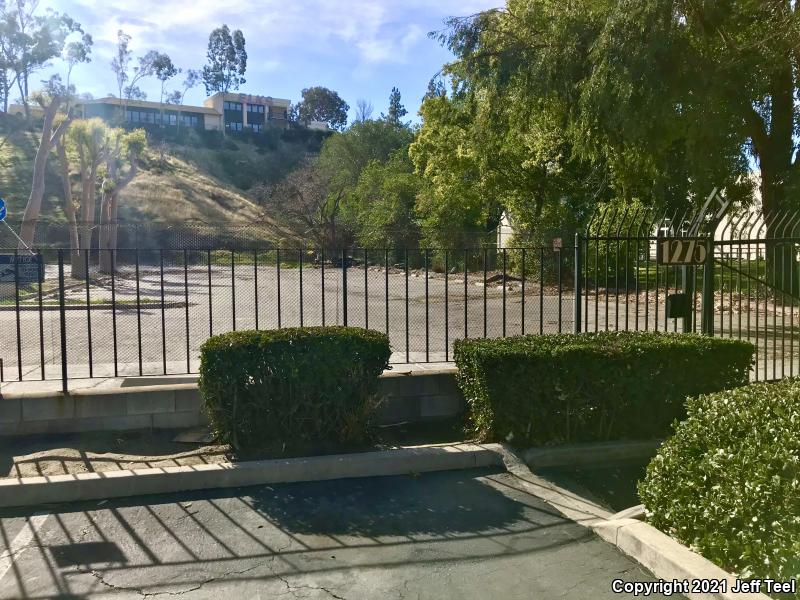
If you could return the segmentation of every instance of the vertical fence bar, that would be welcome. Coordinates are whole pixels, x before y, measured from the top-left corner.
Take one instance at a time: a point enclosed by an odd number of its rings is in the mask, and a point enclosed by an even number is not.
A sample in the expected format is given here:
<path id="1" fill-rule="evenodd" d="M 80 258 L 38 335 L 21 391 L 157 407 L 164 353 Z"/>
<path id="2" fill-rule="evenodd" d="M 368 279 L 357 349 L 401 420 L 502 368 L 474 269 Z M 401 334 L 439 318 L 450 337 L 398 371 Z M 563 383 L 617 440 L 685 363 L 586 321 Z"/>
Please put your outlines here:
<path id="1" fill-rule="evenodd" d="M 384 248 L 384 285 L 385 307 L 385 329 L 387 336 L 389 333 L 389 252 L 388 248 Z"/>
<path id="2" fill-rule="evenodd" d="M 424 252 L 424 259 L 425 263 L 424 267 L 425 275 L 425 349 L 426 363 L 430 362 L 429 357 L 429 251 L 427 247 Z"/>
<path id="3" fill-rule="evenodd" d="M 584 271 L 583 275 L 584 282 L 583 289 L 584 295 L 583 314 L 584 320 L 583 329 L 588 332 L 590 328 L 589 325 L 589 269 L 590 271 L 589 263 L 590 249 L 589 245 L 591 237 L 587 237 L 585 240 L 585 254 L 586 262 L 584 266 Z"/>
<path id="4" fill-rule="evenodd" d="M 486 247 L 483 250 L 483 337 L 486 338 L 487 336 L 487 267 L 488 269 L 487 260 L 488 256 Z"/>
<path id="5" fill-rule="evenodd" d="M 18 250 L 14 250 L 14 277 L 15 299 L 15 310 L 17 357 L 18 378 L 20 382 L 23 380 L 22 347 L 20 309 L 19 278 L 19 255 Z"/>
<path id="6" fill-rule="evenodd" d="M 703 279 L 703 293 L 701 311 L 702 309 L 702 330 L 704 334 L 714 336 L 714 251 L 712 242 L 710 250 L 707 254 L 704 266 Z"/>
<path id="7" fill-rule="evenodd" d="M 115 279 L 116 263 L 115 250 L 111 249 L 111 263 L 112 265 L 111 274 L 112 324 L 113 359 L 114 361 L 114 376 L 118 378 L 118 352 L 117 329 L 117 319 L 116 290 Z"/>
<path id="8" fill-rule="evenodd" d="M 135 250 L 135 268 L 136 290 L 136 302 L 137 324 L 138 354 L 138 370 L 140 377 L 143 373 L 142 344 L 141 310 L 140 281 L 140 265 L 139 250 L 137 246 Z"/>
<path id="9" fill-rule="evenodd" d="M 557 264 L 557 274 L 558 296 L 558 333 L 562 333 L 562 294 L 563 290 L 562 283 L 562 255 L 561 248 L 558 248 L 555 253 Z"/>
<path id="10" fill-rule="evenodd" d="M 656 261 L 655 268 L 655 293 L 654 300 L 655 308 L 654 323 L 654 327 L 655 331 L 658 331 L 659 321 L 659 297 L 660 275 L 660 267 Z"/>
<path id="11" fill-rule="evenodd" d="M 259 331 L 259 301 L 258 278 L 258 249 L 254 249 L 253 261 L 254 267 L 254 291 L 255 329 Z"/>
<path id="12" fill-rule="evenodd" d="M 521 252 L 521 334 L 525 336 L 525 303 L 526 269 L 526 249 L 522 247 Z"/>
<path id="13" fill-rule="evenodd" d="M 544 308 L 544 247 L 540 247 L 540 251 L 539 264 L 540 268 L 539 277 L 539 333 L 543 335 L 544 315 L 543 316 Z"/>
<path id="14" fill-rule="evenodd" d="M 278 330 L 282 327 L 281 297 L 281 263 L 280 248 L 276 248 L 276 282 L 277 304 L 277 312 Z"/>
<path id="15" fill-rule="evenodd" d="M 404 252 L 405 280 L 405 339 L 406 363 L 410 362 L 410 354 L 409 343 L 410 339 L 409 328 L 409 260 L 408 249 L 406 248 Z"/>
<path id="16" fill-rule="evenodd" d="M 615 243 L 616 244 L 615 253 L 615 259 L 614 263 L 615 267 L 615 275 L 614 279 L 615 283 L 615 331 L 619 331 L 619 293 L 620 289 L 619 282 L 619 278 L 620 266 L 619 262 L 620 256 L 620 228 L 618 225 Z M 627 209 L 623 215 L 623 219 L 620 225 L 621 225 L 627 215 Z"/>
<path id="17" fill-rule="evenodd" d="M 759 361 L 759 335 L 760 323 L 759 319 L 760 299 L 760 280 L 759 276 L 760 264 L 760 253 L 759 248 L 760 244 L 756 243 L 756 262 L 755 269 L 756 273 L 755 286 L 756 309 L 755 314 L 755 335 L 756 339 L 754 344 L 755 350 L 755 378 L 757 382 L 759 379 L 759 371 L 758 367 Z M 748 311 L 748 332 L 749 328 L 750 311 Z M 752 276 L 749 271 L 749 282 L 752 281 Z"/>
<path id="18" fill-rule="evenodd" d="M 779 242 L 773 242 L 773 262 L 773 275 L 772 279 L 773 285 L 773 320 L 772 335 L 773 339 L 772 374 L 772 378 L 776 379 L 777 342 L 777 318 L 778 296 L 778 286 L 776 285 L 778 281 L 777 274 L 777 254 Z M 765 331 L 767 330 L 765 326 Z"/>
<path id="19" fill-rule="evenodd" d="M 369 328 L 368 322 L 369 310 L 369 304 L 368 281 L 368 250 L 366 247 L 364 250 L 364 276 L 365 298 L 364 302 L 365 314 L 365 328 Z"/>
<path id="20" fill-rule="evenodd" d="M 466 340 L 469 336 L 468 331 L 468 254 L 469 250 L 465 248 L 464 253 L 464 337 Z"/>
<path id="21" fill-rule="evenodd" d="M 37 289 L 38 299 L 40 350 L 41 380 L 45 380 L 45 359 L 44 338 L 43 305 L 43 293 L 42 295 L 43 280 L 44 260 L 41 254 L 41 251 L 37 250 L 37 256 L 38 266 L 37 271 L 39 276 Z"/>
<path id="22" fill-rule="evenodd" d="M 625 327 L 625 331 L 629 330 L 629 314 L 630 302 L 629 273 L 630 269 L 629 266 L 630 228 L 629 226 L 626 231 L 625 246 L 624 245 L 625 253 Z"/>
<path id="23" fill-rule="evenodd" d="M 594 273 L 594 312 L 595 322 L 594 329 L 596 333 L 599 328 L 599 287 L 600 279 L 599 274 L 600 262 L 599 247 L 601 243 L 600 230 L 596 239 L 595 240 L 595 250 Z"/>
<path id="24" fill-rule="evenodd" d="M 304 304 L 303 281 L 303 249 L 298 250 L 299 280 L 299 306 L 300 326 L 303 327 L 304 325 Z"/>
<path id="25" fill-rule="evenodd" d="M 162 344 L 162 356 L 163 374 L 166 375 L 167 369 L 166 342 L 166 329 L 165 306 L 164 279 L 164 264 L 163 249 L 159 249 L 160 280 L 160 289 L 161 311 Z"/>
<path id="26" fill-rule="evenodd" d="M 212 280 L 211 257 L 211 250 L 208 250 L 207 259 L 208 290 L 209 323 L 209 337 L 213 336 L 213 320 L 212 291 Z"/>
<path id="27" fill-rule="evenodd" d="M 786 256 L 785 247 L 781 247 L 781 254 L 782 258 L 781 263 L 781 284 L 780 288 L 781 308 L 781 358 L 781 378 L 785 378 L 785 366 L 786 350 L 785 346 L 786 342 L 786 296 L 783 291 L 786 289 L 786 283 L 785 279 L 786 269 L 785 270 Z M 794 263 L 794 256 L 792 259 L 792 263 Z M 792 264 L 792 269 L 794 268 L 794 264 Z"/>
<path id="28" fill-rule="evenodd" d="M 59 300 L 60 339 L 61 351 L 61 363 L 62 391 L 65 395 L 68 394 L 68 371 L 67 348 L 67 340 L 65 306 L 65 289 L 64 266 L 64 251 L 59 248 L 58 253 Z"/>
<path id="29" fill-rule="evenodd" d="M 581 312 L 582 308 L 581 287 L 581 273 L 582 269 L 581 260 L 581 247 L 582 241 L 580 233 L 575 233 L 574 264 L 574 274 L 573 323 L 573 329 L 576 334 L 581 332 L 582 318 Z"/>
<path id="30" fill-rule="evenodd" d="M 90 280 L 90 273 L 89 250 L 87 249 L 84 254 L 85 280 L 86 312 L 87 310 L 87 327 L 88 357 L 89 377 L 93 378 L 93 353 L 92 334 L 91 311 Z"/>
<path id="31" fill-rule="evenodd" d="M 503 247 L 502 276 L 502 337 L 506 337 L 506 288 L 507 266 L 507 249 Z"/>
<path id="32" fill-rule="evenodd" d="M 611 240 L 606 238 L 605 243 L 605 294 L 604 319 L 605 329 L 609 330 L 609 256 L 610 252 Z"/>
<path id="33" fill-rule="evenodd" d="M 191 372 L 190 355 L 190 327 L 189 304 L 188 271 L 188 250 L 184 248 L 183 253 L 184 279 L 184 301 L 186 346 L 186 356 L 187 374 Z"/>
<path id="34" fill-rule="evenodd" d="M 447 362 L 449 358 L 449 253 L 447 249 L 445 249 L 445 255 L 444 259 L 445 263 L 444 267 L 445 277 L 445 362 Z"/>
<path id="35" fill-rule="evenodd" d="M 320 254 L 321 276 L 321 313 L 322 311 L 321 320 L 323 328 L 326 324 L 325 305 L 325 256 L 324 249 L 320 249 Z M 387 329 L 387 335 L 388 333 L 388 327 Z"/>
<path id="36" fill-rule="evenodd" d="M 645 307 L 644 324 L 644 330 L 649 332 L 649 283 L 651 250 L 650 243 L 650 239 L 648 236 L 646 246 L 645 269 L 645 294 L 644 303 Z"/>
<path id="37" fill-rule="evenodd" d="M 794 301 L 795 289 L 793 283 L 795 267 L 794 260 L 792 262 L 792 267 L 789 273 L 790 305 L 790 377 L 794 377 L 794 330 L 795 326 L 794 319 Z M 791 257 L 796 256 L 794 240 L 791 240 Z M 791 233 L 795 233 L 793 229 Z"/>
<path id="38" fill-rule="evenodd" d="M 343 288 L 342 293 L 343 325 L 348 326 L 348 309 L 347 302 L 348 304 L 347 277 L 347 257 L 346 250 L 343 249 L 341 254 L 342 262 L 342 284 Z"/>
<path id="39" fill-rule="evenodd" d="M 742 274 L 743 270 L 742 259 L 742 246 L 738 244 L 737 249 L 738 260 L 737 279 L 738 305 L 738 339 L 742 340 Z"/>
<path id="40" fill-rule="evenodd" d="M 639 316 L 640 294 L 640 239 L 637 235 L 636 239 L 635 268 L 635 276 L 634 293 L 636 298 L 635 303 L 635 325 L 634 330 L 639 331 Z M 648 253 L 649 251 L 649 241 L 648 243 Z"/>
<path id="41" fill-rule="evenodd" d="M 232 319 L 232 330 L 236 332 L 236 311 L 235 278 L 235 250 L 231 249 L 231 297 Z"/>

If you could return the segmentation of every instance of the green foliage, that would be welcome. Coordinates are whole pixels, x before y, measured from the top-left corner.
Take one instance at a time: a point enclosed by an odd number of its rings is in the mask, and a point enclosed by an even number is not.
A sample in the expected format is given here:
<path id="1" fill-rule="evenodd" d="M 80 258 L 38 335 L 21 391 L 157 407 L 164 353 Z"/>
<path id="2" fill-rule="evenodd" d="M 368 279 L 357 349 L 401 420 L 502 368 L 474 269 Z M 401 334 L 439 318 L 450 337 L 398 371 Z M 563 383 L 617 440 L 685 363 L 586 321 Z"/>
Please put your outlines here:
<path id="1" fill-rule="evenodd" d="M 486 441 L 510 439 L 521 446 L 619 439 L 652 439 L 668 435 L 673 419 L 684 418 L 684 398 L 747 384 L 753 346 L 742 341 L 687 334 L 632 332 L 601 332 L 456 341 L 454 355 L 459 370 L 458 381 L 468 403 L 471 424 L 480 439 Z"/>
<path id="2" fill-rule="evenodd" d="M 723 568 L 745 578 L 766 577 L 788 581 L 800 575 L 800 407 L 800 380 L 790 379 L 775 383 L 761 383 L 691 399 L 687 403 L 688 418 L 676 426 L 675 434 L 665 442 L 648 467 L 646 477 L 639 485 L 639 492 L 651 523 L 694 549 Z"/>
<path id="3" fill-rule="evenodd" d="M 201 348 L 200 387 L 206 413 L 219 440 L 233 445 L 236 451 L 245 454 L 260 451 L 278 451 L 305 443 L 335 442 L 343 443 L 364 441 L 369 434 L 369 426 L 376 403 L 377 378 L 387 366 L 391 352 L 387 335 L 375 331 L 342 327 L 312 327 L 264 331 L 244 331 L 227 333 L 209 338 Z"/>
<path id="4" fill-rule="evenodd" d="M 241 30 L 232 30 L 224 23 L 222 26 L 213 30 L 209 36 L 207 55 L 208 63 L 202 68 L 202 79 L 208 95 L 218 92 L 226 92 L 237 89 L 246 82 L 244 76 L 247 64 L 247 54 L 245 48 L 245 39 Z"/>
<path id="5" fill-rule="evenodd" d="M 326 123 L 334 130 L 343 130 L 347 123 L 347 114 L 350 107 L 335 91 L 319 86 L 303 89 L 301 93 L 303 99 L 294 107 L 296 120 L 302 123 L 317 121 Z"/>

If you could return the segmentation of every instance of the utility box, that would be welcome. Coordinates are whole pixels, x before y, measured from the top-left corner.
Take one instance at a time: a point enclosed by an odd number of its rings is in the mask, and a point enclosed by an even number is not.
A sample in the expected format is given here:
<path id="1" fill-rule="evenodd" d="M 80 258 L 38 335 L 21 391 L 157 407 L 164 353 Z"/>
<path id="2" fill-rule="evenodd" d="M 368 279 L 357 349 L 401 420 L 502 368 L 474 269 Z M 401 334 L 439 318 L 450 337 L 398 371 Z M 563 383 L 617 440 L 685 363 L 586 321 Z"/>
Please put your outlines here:
<path id="1" fill-rule="evenodd" d="M 668 318 L 688 318 L 691 310 L 689 294 L 681 293 L 677 293 L 675 294 L 669 294 L 666 299 L 666 312 Z"/>

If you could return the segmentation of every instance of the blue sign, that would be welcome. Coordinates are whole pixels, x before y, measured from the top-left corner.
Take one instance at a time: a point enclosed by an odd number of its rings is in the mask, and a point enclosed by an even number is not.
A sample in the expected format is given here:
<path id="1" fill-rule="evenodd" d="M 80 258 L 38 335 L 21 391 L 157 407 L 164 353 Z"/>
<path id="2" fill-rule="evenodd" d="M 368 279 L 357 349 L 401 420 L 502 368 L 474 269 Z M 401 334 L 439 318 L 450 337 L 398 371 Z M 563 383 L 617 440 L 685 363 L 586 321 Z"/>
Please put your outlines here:
<path id="1" fill-rule="evenodd" d="M 7 215 L 7 209 L 5 203 L 5 202 L 1 197 L 0 199 L 0 221 L 4 221 Z"/>
<path id="2" fill-rule="evenodd" d="M 16 274 L 18 276 L 18 284 L 33 283 L 44 282 L 44 271 L 42 259 L 41 255 L 26 255 L 0 254 L 0 283 L 14 283 Z"/>

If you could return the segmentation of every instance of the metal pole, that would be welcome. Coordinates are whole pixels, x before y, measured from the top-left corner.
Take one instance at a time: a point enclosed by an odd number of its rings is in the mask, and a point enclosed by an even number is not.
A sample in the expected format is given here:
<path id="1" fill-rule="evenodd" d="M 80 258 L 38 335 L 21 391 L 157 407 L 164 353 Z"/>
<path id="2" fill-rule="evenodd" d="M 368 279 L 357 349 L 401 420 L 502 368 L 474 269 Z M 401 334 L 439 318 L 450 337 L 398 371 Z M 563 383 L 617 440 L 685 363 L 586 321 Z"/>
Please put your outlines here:
<path id="1" fill-rule="evenodd" d="M 63 250 L 59 249 L 58 254 L 59 286 L 59 304 L 60 326 L 61 356 L 62 391 L 65 395 L 68 394 L 67 348 L 66 322 L 65 309 L 65 291 L 64 268 L 64 257 Z"/>
<path id="2" fill-rule="evenodd" d="M 582 315 L 582 296 L 581 283 L 582 262 L 581 245 L 582 241 L 580 233 L 575 233 L 574 264 L 574 296 L 573 311 L 574 333 L 581 333 Z"/>
<path id="3" fill-rule="evenodd" d="M 708 244 L 708 249 L 704 266 L 703 281 L 702 304 L 701 312 L 702 318 L 702 333 L 710 336 L 714 336 L 714 249 L 713 242 Z"/>

